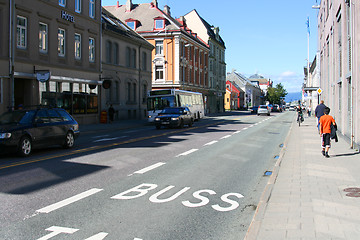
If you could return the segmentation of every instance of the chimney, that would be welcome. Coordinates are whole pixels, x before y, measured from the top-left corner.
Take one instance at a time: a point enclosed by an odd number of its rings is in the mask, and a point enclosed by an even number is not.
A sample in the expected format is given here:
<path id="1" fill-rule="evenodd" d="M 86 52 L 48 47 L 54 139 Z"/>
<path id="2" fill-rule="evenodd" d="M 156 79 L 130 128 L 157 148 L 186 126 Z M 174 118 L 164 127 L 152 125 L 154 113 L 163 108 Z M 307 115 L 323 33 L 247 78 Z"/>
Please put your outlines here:
<path id="1" fill-rule="evenodd" d="M 131 11 L 133 6 L 132 1 L 133 0 L 127 0 L 126 5 L 126 12 L 130 12 Z"/>
<path id="2" fill-rule="evenodd" d="M 170 7 L 166 5 L 164 7 L 164 11 L 167 15 L 171 16 L 170 9 Z"/>
<path id="3" fill-rule="evenodd" d="M 118 0 L 117 3 L 116 7 L 119 8 L 120 7 L 119 2 Z"/>
<path id="4" fill-rule="evenodd" d="M 186 18 L 185 20 L 184 16 L 180 16 L 180 17 L 181 18 L 177 19 L 179 23 L 180 23 L 182 27 L 186 27 Z"/>
<path id="5" fill-rule="evenodd" d="M 158 8 L 158 4 L 157 0 L 152 0 L 151 4 L 155 7 Z"/>

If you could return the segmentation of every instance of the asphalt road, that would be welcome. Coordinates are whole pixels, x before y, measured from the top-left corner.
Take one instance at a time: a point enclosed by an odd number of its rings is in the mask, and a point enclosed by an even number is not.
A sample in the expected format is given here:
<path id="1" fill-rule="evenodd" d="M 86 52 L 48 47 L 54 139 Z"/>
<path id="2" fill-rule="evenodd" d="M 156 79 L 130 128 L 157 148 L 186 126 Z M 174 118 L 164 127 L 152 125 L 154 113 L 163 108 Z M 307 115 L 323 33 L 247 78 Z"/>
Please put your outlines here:
<path id="1" fill-rule="evenodd" d="M 227 115 L 209 118 L 196 123 L 192 128 L 157 130 L 151 126 L 125 130 L 96 131 L 83 134 L 76 143 L 76 148 L 71 150 L 56 148 L 37 151 L 28 159 L 18 158 L 8 155 L 0 159 L 0 225 L 0 239 L 87 239 L 91 240 L 110 239 L 148 240 L 177 239 L 243 239 L 245 235 L 269 176 L 265 172 L 272 169 L 290 128 L 291 122 L 294 118 L 294 112 L 275 113 L 270 116 L 242 115 Z"/>

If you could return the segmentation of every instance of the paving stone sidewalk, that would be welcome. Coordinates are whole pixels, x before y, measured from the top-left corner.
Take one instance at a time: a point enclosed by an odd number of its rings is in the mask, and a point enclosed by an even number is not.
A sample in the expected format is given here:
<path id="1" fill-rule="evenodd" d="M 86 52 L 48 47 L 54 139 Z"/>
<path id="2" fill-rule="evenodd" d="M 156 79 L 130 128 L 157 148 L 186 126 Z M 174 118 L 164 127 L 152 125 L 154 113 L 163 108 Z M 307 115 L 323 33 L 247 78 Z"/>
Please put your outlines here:
<path id="1" fill-rule="evenodd" d="M 358 151 L 350 148 L 350 144 L 340 137 L 336 144 L 332 139 L 332 147 L 329 152 L 330 158 L 325 158 L 321 153 L 320 137 L 317 131 L 315 117 L 306 118 L 300 127 L 294 122 L 286 141 L 282 152 L 260 202 L 245 240 L 283 240 L 307 240 L 314 239 L 318 240 L 347 239 L 356 240 L 360 239 L 360 155 Z"/>

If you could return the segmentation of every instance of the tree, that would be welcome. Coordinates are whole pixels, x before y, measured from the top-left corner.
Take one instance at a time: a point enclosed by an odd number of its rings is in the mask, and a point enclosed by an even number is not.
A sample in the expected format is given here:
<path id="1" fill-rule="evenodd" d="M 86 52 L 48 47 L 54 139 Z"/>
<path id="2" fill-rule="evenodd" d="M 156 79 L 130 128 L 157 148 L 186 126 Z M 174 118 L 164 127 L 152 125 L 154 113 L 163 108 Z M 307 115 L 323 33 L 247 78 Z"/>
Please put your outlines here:
<path id="1" fill-rule="evenodd" d="M 272 104 L 281 104 L 283 98 L 287 95 L 287 91 L 286 90 L 281 83 L 278 83 L 275 88 L 271 87 L 269 87 L 267 91 L 266 100 L 270 102 Z"/>

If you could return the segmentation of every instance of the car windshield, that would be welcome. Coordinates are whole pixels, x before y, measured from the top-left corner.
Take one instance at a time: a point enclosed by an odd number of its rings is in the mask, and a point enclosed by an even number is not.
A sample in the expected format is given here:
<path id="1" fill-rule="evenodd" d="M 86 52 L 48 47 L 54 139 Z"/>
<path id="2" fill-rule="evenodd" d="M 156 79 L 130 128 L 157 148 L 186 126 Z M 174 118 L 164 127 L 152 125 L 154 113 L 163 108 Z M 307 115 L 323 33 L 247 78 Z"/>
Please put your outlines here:
<path id="1" fill-rule="evenodd" d="M 0 124 L 8 124 L 17 123 L 21 123 L 23 118 L 27 118 L 27 116 L 29 116 L 26 111 L 14 111 L 12 112 L 7 112 L 1 115 L 0 118 Z"/>
<path id="2" fill-rule="evenodd" d="M 260 108 L 266 109 L 268 107 L 266 106 L 260 106 Z"/>
<path id="3" fill-rule="evenodd" d="M 162 113 L 169 114 L 179 114 L 183 113 L 183 109 L 179 108 L 165 108 L 162 112 Z"/>

